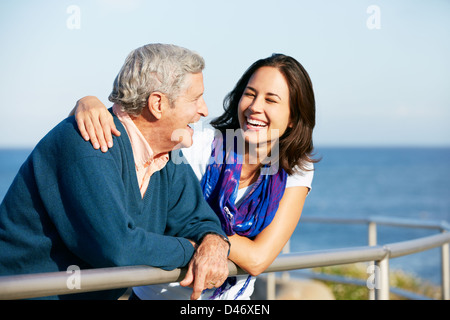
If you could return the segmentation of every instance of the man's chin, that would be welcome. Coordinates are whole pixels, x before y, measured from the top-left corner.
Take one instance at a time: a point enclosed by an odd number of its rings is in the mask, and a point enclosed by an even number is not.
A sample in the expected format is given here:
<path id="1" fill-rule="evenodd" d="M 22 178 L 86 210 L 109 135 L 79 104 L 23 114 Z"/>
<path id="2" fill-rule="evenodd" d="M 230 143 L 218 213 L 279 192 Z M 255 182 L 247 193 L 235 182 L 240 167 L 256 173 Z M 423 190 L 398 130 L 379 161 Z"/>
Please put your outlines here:
<path id="1" fill-rule="evenodd" d="M 190 143 L 183 143 L 181 144 L 181 148 L 188 148 L 192 147 L 193 143 L 192 139 Z"/>
<path id="2" fill-rule="evenodd" d="M 182 128 L 184 129 L 179 129 L 175 130 L 172 134 L 172 141 L 177 141 L 173 148 L 171 149 L 174 150 L 184 148 L 188 148 L 192 146 L 193 142 L 193 131 L 190 127 L 189 129 Z"/>
<path id="3" fill-rule="evenodd" d="M 172 150 L 175 150 L 185 148 L 190 148 L 193 144 L 193 142 L 192 137 L 186 138 L 188 137 L 185 137 L 175 145 Z"/>

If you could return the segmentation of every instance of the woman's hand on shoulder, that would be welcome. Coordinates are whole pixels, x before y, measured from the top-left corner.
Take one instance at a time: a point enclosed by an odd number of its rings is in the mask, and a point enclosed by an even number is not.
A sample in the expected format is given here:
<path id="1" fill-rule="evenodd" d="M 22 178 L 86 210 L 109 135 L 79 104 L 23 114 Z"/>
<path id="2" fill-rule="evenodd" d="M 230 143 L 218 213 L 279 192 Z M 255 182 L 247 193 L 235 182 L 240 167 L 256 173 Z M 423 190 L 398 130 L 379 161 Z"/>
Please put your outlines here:
<path id="1" fill-rule="evenodd" d="M 82 136 L 86 141 L 90 140 L 94 148 L 97 149 L 101 148 L 102 152 L 107 152 L 107 150 L 113 146 L 113 142 L 112 135 L 120 136 L 120 133 L 115 126 L 113 118 L 111 114 L 100 100 L 93 96 L 86 96 L 77 101 L 77 103 L 74 109 L 75 118 L 79 129 Z"/>

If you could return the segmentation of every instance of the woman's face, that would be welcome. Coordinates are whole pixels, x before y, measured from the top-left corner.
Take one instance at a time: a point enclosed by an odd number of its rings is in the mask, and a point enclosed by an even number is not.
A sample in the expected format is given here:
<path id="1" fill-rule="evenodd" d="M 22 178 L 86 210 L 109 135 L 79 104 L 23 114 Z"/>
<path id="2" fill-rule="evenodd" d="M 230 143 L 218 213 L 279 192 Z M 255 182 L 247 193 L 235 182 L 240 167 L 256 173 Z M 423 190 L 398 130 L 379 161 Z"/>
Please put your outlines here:
<path id="1" fill-rule="evenodd" d="M 287 128 L 291 126 L 290 118 L 289 97 L 289 90 L 288 85 L 283 75 L 277 68 L 264 66 L 256 70 L 249 80 L 247 85 L 239 102 L 238 115 L 241 129 L 243 130 L 245 141 L 251 144 L 263 144 L 267 142 L 273 141 L 283 135 Z"/>

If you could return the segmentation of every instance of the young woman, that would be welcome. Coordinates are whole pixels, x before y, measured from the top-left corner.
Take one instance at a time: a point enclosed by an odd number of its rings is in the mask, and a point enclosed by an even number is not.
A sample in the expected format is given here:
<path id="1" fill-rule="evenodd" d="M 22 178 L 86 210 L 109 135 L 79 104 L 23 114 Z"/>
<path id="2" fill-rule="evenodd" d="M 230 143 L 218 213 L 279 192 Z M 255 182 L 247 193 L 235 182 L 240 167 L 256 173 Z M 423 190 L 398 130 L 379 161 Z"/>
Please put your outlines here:
<path id="1" fill-rule="evenodd" d="M 307 194 L 311 188 L 315 160 L 311 157 L 313 149 L 312 135 L 315 124 L 315 101 L 311 80 L 301 64 L 291 57 L 280 54 L 275 54 L 267 58 L 256 61 L 244 74 L 224 101 L 224 114 L 210 122 L 213 128 L 194 133 L 194 145 L 182 151 L 199 179 L 203 189 L 204 197 L 219 217 L 231 243 L 229 258 L 250 275 L 229 277 L 221 287 L 204 291 L 200 299 L 249 299 L 253 291 L 255 277 L 261 273 L 273 262 L 289 239 L 297 226 Z M 101 147 L 103 152 L 112 146 L 111 132 L 117 134 L 110 114 L 102 103 L 93 97 L 86 97 L 77 102 L 76 117 L 82 136 L 91 140 L 95 148 Z M 133 288 L 134 294 L 141 299 L 188 299 L 191 291 L 176 283 Z"/>

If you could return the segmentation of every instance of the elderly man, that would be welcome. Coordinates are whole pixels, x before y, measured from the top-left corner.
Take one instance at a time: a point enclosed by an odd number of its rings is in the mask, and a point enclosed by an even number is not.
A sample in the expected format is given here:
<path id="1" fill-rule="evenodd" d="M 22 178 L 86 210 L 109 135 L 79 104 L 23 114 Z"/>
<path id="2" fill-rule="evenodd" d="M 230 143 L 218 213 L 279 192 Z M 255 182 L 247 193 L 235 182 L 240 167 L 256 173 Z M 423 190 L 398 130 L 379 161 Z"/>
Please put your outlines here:
<path id="1" fill-rule="evenodd" d="M 204 61 L 200 56 L 186 49 L 171 45 L 151 44 L 134 50 L 127 58 L 114 83 L 110 99 L 114 104 L 111 110 L 121 136 L 115 138 L 114 147 L 107 154 L 94 149 L 79 136 L 73 116 L 65 119 L 41 140 L 21 168 L 0 207 L 0 275 L 7 275 L 59 271 L 66 271 L 69 266 L 75 265 L 82 269 L 132 265 L 148 265 L 169 270 L 189 264 L 188 273 L 182 284 L 193 286 L 192 299 L 198 298 L 203 289 L 221 285 L 228 275 L 227 260 L 229 245 L 217 217 L 204 200 L 197 180 L 189 165 L 173 163 L 170 159 L 173 147 L 189 147 L 192 143 L 192 130 L 188 125 L 207 115 L 207 108 L 203 98 L 203 75 Z M 57 299 L 81 298 L 106 299 L 119 297 L 124 290 L 110 290 L 99 292 L 50 297 Z"/>

